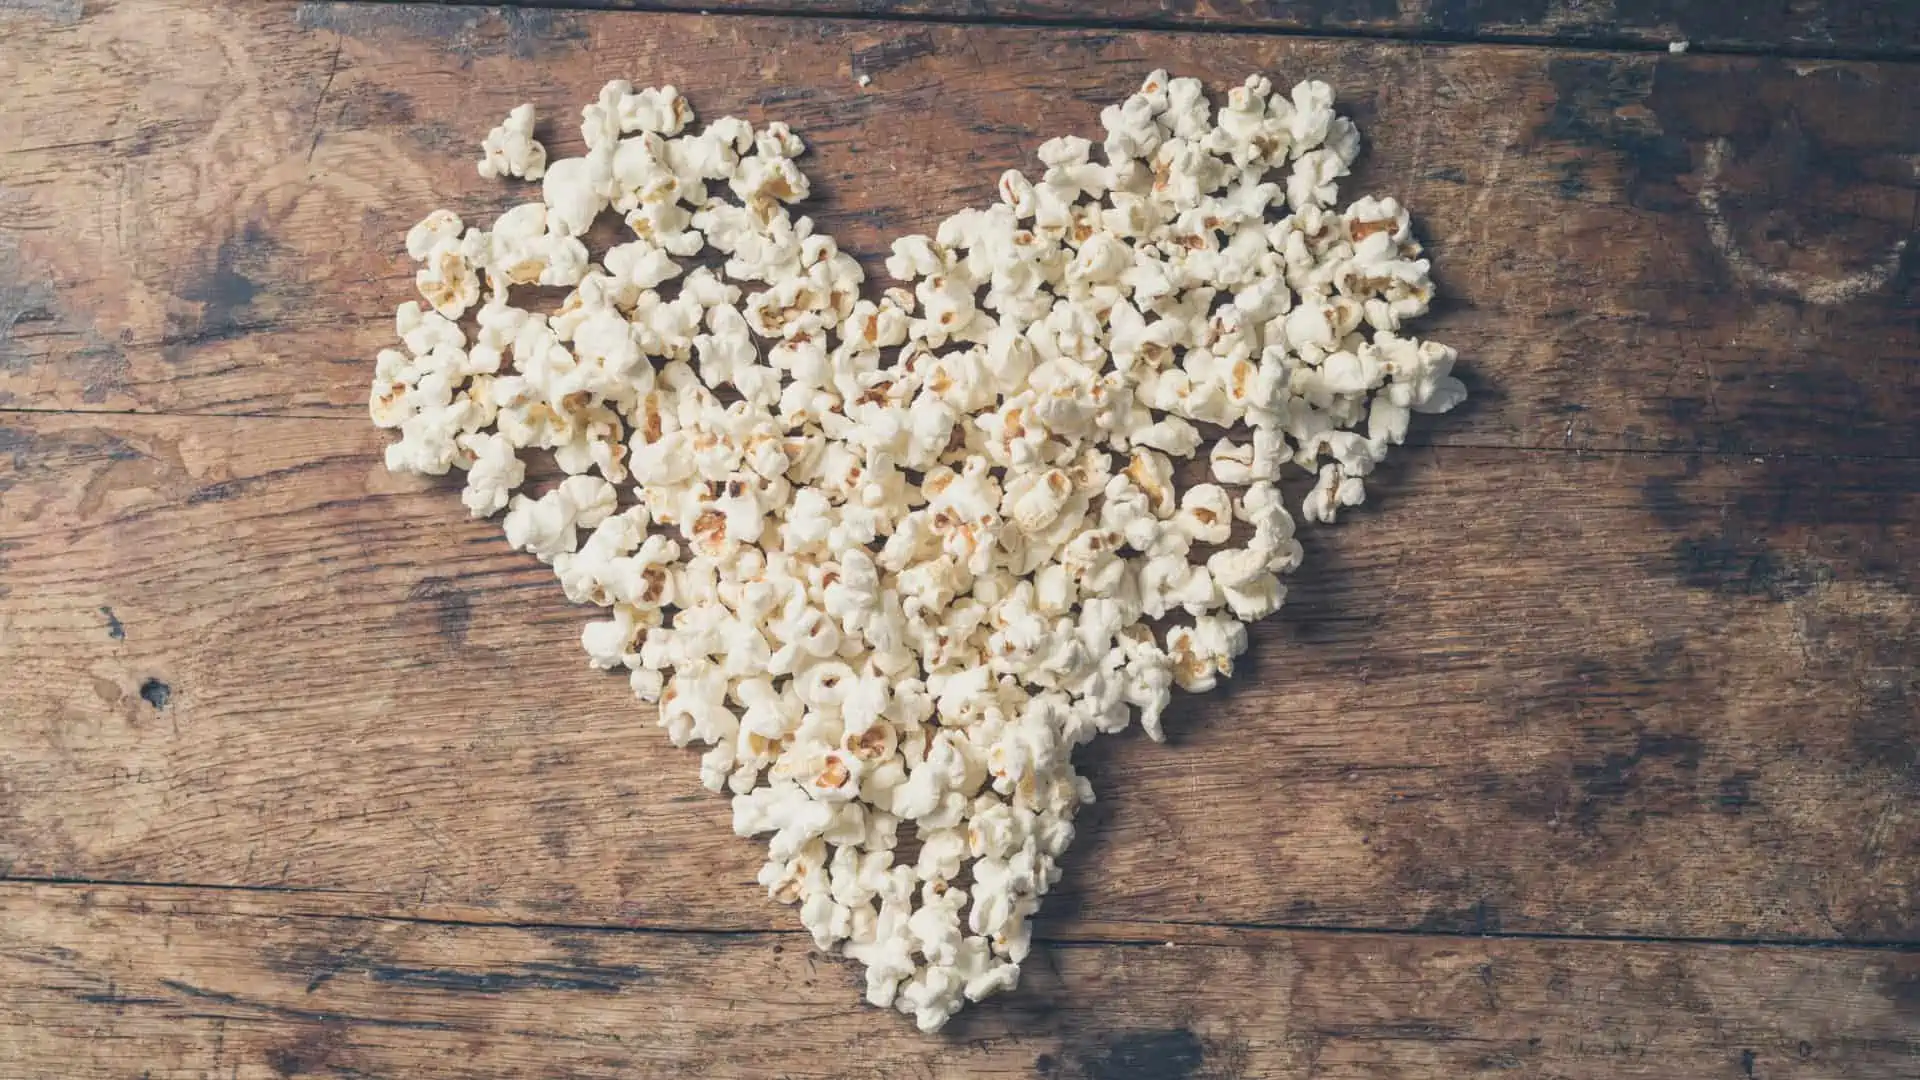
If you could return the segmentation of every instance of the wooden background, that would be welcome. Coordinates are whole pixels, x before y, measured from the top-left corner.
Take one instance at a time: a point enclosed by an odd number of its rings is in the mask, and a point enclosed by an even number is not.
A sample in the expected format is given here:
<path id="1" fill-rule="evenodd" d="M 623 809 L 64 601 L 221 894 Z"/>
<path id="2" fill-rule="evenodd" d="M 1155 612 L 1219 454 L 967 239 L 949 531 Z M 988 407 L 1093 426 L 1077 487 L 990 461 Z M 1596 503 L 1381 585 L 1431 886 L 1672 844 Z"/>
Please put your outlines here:
<path id="1" fill-rule="evenodd" d="M 1920 689 L 1920 6 L 1859 1 L 1341 0 L 1069 3 L 1064 0 L 765 0 L 714 14 L 202 0 L 0 0 L 0 779 L 0 1077 L 1035 1077 L 1051 1080 L 1463 1077 L 1905 1080 L 1920 1076 Z M 1086 751 L 1098 793 L 1018 993 L 969 1010 L 938 1038 L 857 1003 L 858 972 L 820 955 L 751 881 L 759 858 L 617 678 L 588 670 L 558 586 L 458 506 L 453 484 L 387 476 L 363 410 L 370 363 L 411 280 L 399 235 L 434 205 L 487 216 L 522 196 L 473 172 L 479 137 L 516 102 L 534 100 L 553 150 L 578 151 L 572 115 L 608 77 L 679 84 L 703 114 L 788 119 L 810 139 L 820 224 L 861 254 L 977 201 L 1048 134 L 1082 130 L 1154 65 L 1229 86 L 1251 70 L 1332 81 L 1370 139 L 1359 182 L 1413 205 L 1447 298 L 1426 329 L 1460 348 L 1472 401 L 1417 430 L 1349 523 L 1314 531 L 1293 603 L 1257 630 L 1248 674 L 1169 717 L 1170 746 L 1126 736 Z"/>

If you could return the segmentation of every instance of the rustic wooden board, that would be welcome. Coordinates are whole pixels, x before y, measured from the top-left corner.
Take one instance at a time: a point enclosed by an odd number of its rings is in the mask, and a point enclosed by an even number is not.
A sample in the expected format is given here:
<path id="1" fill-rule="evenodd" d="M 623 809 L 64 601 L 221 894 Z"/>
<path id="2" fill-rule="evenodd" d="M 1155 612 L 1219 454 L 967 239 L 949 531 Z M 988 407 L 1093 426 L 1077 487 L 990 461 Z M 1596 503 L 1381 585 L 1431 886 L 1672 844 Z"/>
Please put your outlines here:
<path id="1" fill-rule="evenodd" d="M 808 955 L 803 936 L 624 933 L 290 915 L 287 897 L 151 889 L 0 886 L 0 1052 L 12 1075 L 80 1080 L 143 1074 L 157 1077 L 540 1077 L 1006 1078 L 1049 1080 L 1377 1080 L 1400 1077 L 1549 1077 L 1578 1080 L 1766 1077 L 1770 1080 L 1908 1080 L 1920 1061 L 1920 954 L 1880 950 L 1757 948 L 1264 932 L 1212 932 L 1184 945 L 1040 944 L 1017 993 L 971 1009 L 933 1039 L 855 1002 L 857 975 L 841 963 Z"/>
<path id="2" fill-rule="evenodd" d="M 1920 529 L 1920 254 L 1920 66 L 1232 35 L 541 10 L 156 0 L 0 0 L 0 614 L 0 967 L 0 1073 L 9 1076 L 1035 1076 L 1052 1080 L 1244 1080 L 1255 1077 L 1910 1077 L 1920 1070 L 1920 646 L 1913 589 Z M 813 141 L 819 220 L 861 252 L 989 195 L 991 178 L 1161 64 L 1225 85 L 1252 69 L 1335 81 L 1373 138 L 1363 178 L 1418 209 L 1450 298 L 1431 328 L 1464 352 L 1474 402 L 1420 431 L 1353 522 L 1311 535 L 1309 567 L 1230 688 L 1176 708 L 1173 746 L 1109 739 L 1085 754 L 1098 791 L 1023 989 L 931 1040 L 853 1003 L 857 974 L 816 955 L 752 883 L 756 853 L 616 678 L 588 670 L 575 642 L 585 614 L 438 483 L 387 476 L 362 413 L 368 362 L 409 279 L 397 236 L 431 205 L 490 215 L 523 193 L 472 174 L 479 135 L 521 99 L 541 105 L 551 146 L 574 149 L 573 111 L 607 77 L 678 82 L 704 111 L 791 119 Z M 1914 52 L 1905 6 L 1598 3 L 1201 3 L 1163 12 L 1121 0 L 1102 19 L 1441 37 L 1507 36 L 1885 55 Z M 936 0 L 769 0 L 779 10 L 945 17 Z M 969 16 L 1082 20 L 1060 0 L 981 0 Z"/>
<path id="3" fill-rule="evenodd" d="M 1909 248 L 1920 190 L 1920 66 L 1216 35 L 516 10 L 485 12 L 422 6 L 215 4 L 202 0 L 105 0 L 74 21 L 16 16 L 0 39 L 0 76 L 16 89 L 0 122 L 0 407 L 358 416 L 371 354 L 389 338 L 387 311 L 409 292 L 400 232 L 434 205 L 492 214 L 524 191 L 480 179 L 471 167 L 480 135 L 519 100 L 539 103 L 558 152 L 577 147 L 571 117 L 605 78 L 675 81 L 705 113 L 787 117 L 813 141 L 820 221 L 861 253 L 990 194 L 998 170 L 1024 162 L 1045 135 L 1095 128 L 1095 112 L 1159 64 L 1226 86 L 1254 69 L 1336 83 L 1372 139 L 1362 183 L 1398 194 L 1418 210 L 1448 299 L 1430 331 L 1460 347 L 1476 394 L 1470 413 L 1419 429 L 1418 439 L 1445 445 L 1920 454 L 1919 254 Z"/>
<path id="4" fill-rule="evenodd" d="M 529 7 L 672 11 L 701 10 L 947 20 L 1036 22 L 1046 24 L 1194 27 L 1291 33 L 1338 33 L 1465 41 L 1520 41 L 1616 48 L 1663 48 L 1685 40 L 1692 48 L 1820 55 L 1911 56 L 1920 52 L 1920 7 L 1883 0 L 1802 0 L 1792 3 L 1762 3 L 1751 0 L 1100 0 L 765 0 L 515 0 Z"/>
<path id="5" fill-rule="evenodd" d="M 1366 513 L 1314 534 L 1293 603 L 1257 631 L 1249 669 L 1225 691 L 1178 705 L 1168 748 L 1131 736 L 1086 751 L 1100 794 L 1051 908 L 1064 935 L 1086 921 L 1211 922 L 1756 938 L 1918 940 L 1920 690 L 1911 553 L 1920 543 L 1920 462 L 1427 448 L 1388 464 Z M 729 836 L 725 801 L 698 790 L 692 754 L 671 749 L 618 677 L 589 670 L 576 640 L 587 610 L 568 606 L 544 568 L 508 550 L 493 524 L 466 520 L 450 483 L 387 476 L 370 427 L 330 420 L 13 415 L 0 427 L 0 666 L 11 681 L 0 733 L 8 761 L 0 802 L 0 870 L 18 876 L 334 889 L 519 918 L 708 928 L 793 926 L 752 884 L 758 846 Z"/>

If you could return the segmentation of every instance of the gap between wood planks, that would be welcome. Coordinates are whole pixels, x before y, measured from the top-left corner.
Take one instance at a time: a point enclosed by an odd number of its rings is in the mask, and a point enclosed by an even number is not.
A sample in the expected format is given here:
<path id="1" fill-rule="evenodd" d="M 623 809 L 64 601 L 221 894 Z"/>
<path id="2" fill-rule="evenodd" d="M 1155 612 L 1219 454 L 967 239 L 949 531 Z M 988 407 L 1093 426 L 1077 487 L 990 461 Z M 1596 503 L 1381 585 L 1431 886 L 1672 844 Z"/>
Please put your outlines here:
<path id="1" fill-rule="evenodd" d="M 965 14 L 863 10 L 853 5 L 837 10 L 800 10 L 775 3 L 728 3 L 723 6 L 667 0 L 499 0 L 474 4 L 459 0 L 331 0 L 338 3 L 362 6 L 451 6 L 651 14 L 751 17 L 958 26 L 1032 27 L 1038 29 L 1184 33 L 1383 41 L 1421 46 L 1489 45 L 1570 51 L 1669 54 L 1669 44 L 1622 34 L 1556 37 L 1485 31 L 1453 32 L 1438 28 L 1397 30 L 1389 28 L 1298 27 L 1227 20 L 1183 20 L 1176 18 L 1101 17 L 1097 15 Z M 1920 63 L 1920 46 L 1884 49 L 1840 46 L 1818 47 L 1793 43 L 1754 45 L 1735 42 L 1688 42 L 1687 54 L 1757 56 L 1790 59 Z"/>
<path id="2" fill-rule="evenodd" d="M 1272 922 L 1132 919 L 1106 921 L 1106 925 L 1149 928 L 1141 937 L 1102 935 L 1053 935 L 1039 928 L 1034 941 L 1048 945 L 1164 948 L 1168 945 L 1198 947 L 1214 943 L 1170 941 L 1166 936 L 1181 931 L 1233 931 L 1411 938 L 1502 940 L 1824 950 L 1860 950 L 1895 953 L 1920 953 L 1920 941 L 1889 939 L 1829 939 L 1585 933 L 1544 931 L 1446 930 Z M 263 917 L 537 931 L 560 931 L 618 935 L 659 935 L 755 938 L 771 936 L 802 937 L 808 932 L 798 928 L 740 928 L 619 924 L 540 920 L 503 920 L 387 913 L 286 911 Z M 386 896 L 357 890 L 314 887 L 0 875 L 0 883 L 63 888 L 135 888 L 290 896 Z"/>

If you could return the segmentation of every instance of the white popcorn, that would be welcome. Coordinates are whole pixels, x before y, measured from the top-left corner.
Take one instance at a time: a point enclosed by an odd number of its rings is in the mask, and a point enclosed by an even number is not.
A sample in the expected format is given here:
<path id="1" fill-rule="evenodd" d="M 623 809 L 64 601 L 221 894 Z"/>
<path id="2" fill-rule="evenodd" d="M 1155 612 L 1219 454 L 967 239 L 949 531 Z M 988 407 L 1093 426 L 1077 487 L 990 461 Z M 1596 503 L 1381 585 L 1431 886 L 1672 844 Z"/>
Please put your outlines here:
<path id="1" fill-rule="evenodd" d="M 611 181 L 612 156 L 610 147 L 603 147 L 586 157 L 562 159 L 549 164 L 543 178 L 543 198 L 551 214 L 569 235 L 578 236 L 584 233 L 594 220 L 608 205 L 608 196 L 603 193 Z"/>
<path id="2" fill-rule="evenodd" d="M 1213 689 L 1248 647 L 1246 623 L 1276 611 L 1304 554 L 1277 483 L 1289 466 L 1318 474 L 1298 514 L 1318 523 L 1365 499 L 1364 481 L 1420 413 L 1446 411 L 1465 397 L 1450 348 L 1402 333 L 1432 303 L 1433 283 L 1406 209 L 1389 197 L 1335 202 L 1360 144 L 1325 83 L 1301 82 L 1284 95 L 1256 74 L 1212 108 L 1199 81 L 1152 72 L 1137 93 L 1101 112 L 1102 143 L 1067 135 L 1040 146 L 1038 180 L 1008 170 L 992 204 L 893 243 L 886 270 L 905 285 L 863 298 L 861 266 L 789 206 L 810 196 L 801 140 L 783 124 L 724 118 L 700 128 L 678 90 L 609 82 L 581 115 L 586 154 L 548 162 L 524 105 L 486 136 L 482 175 L 541 179 L 541 200 L 507 210 L 484 231 L 437 210 L 406 234 L 422 299 L 396 311 L 398 347 L 377 355 L 369 417 L 399 434 L 385 458 L 399 472 L 467 471 L 461 499 L 476 517 L 500 513 L 508 542 L 551 565 L 568 599 L 604 609 L 580 634 L 593 667 L 621 670 L 675 745 L 700 745 L 699 782 L 731 797 L 735 832 L 768 842 L 760 883 L 826 948 L 866 965 L 866 999 L 936 1030 L 967 1002 L 1013 987 L 1090 786 L 1071 764 L 1074 747 L 1134 722 L 1158 741 L 1173 689 Z M 572 290 L 550 316 L 519 308 L 514 290 L 535 284 Z M 609 209 L 632 235 L 593 256 L 582 238 Z M 521 491 L 546 452 L 564 477 L 541 495 Z M 895 861 L 901 822 L 918 832 L 918 855 Z"/>
<path id="3" fill-rule="evenodd" d="M 535 115 L 532 104 L 522 104 L 513 109 L 505 120 L 488 133 L 483 143 L 483 157 L 478 166 L 479 175 L 487 178 L 516 177 L 532 180 L 539 180 L 545 173 L 547 157 L 545 147 L 533 138 Z"/>
<path id="4" fill-rule="evenodd" d="M 480 275 L 472 261 L 484 247 L 485 237 L 477 232 L 462 232 L 461 218 L 449 211 L 439 209 L 411 229 L 406 237 L 409 256 L 424 265 L 415 274 L 416 288 L 437 314 L 449 320 L 459 318 L 480 296 Z"/>
<path id="5" fill-rule="evenodd" d="M 460 445 L 474 457 L 469 467 L 462 500 L 474 517 L 485 517 L 497 512 L 506 506 L 513 490 L 521 484 L 525 475 L 525 467 L 514 452 L 512 444 L 502 436 L 481 431 L 460 436 Z"/>

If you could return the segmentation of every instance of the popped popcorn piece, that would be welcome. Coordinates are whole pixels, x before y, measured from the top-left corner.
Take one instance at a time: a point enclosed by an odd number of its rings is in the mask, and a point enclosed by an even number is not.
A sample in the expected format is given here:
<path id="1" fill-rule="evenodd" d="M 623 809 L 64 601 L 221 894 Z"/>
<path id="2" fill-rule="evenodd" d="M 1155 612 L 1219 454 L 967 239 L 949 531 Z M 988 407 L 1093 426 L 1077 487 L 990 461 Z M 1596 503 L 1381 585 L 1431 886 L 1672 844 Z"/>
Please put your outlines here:
<path id="1" fill-rule="evenodd" d="M 472 456 L 462 500 L 474 517 L 487 517 L 506 507 L 512 492 L 524 481 L 525 467 L 506 438 L 494 433 L 474 432 L 460 436 L 459 443 Z"/>
<path id="2" fill-rule="evenodd" d="M 483 156 L 478 166 L 478 173 L 485 178 L 516 177 L 531 180 L 539 180 L 545 174 L 547 155 L 544 146 L 533 138 L 535 114 L 532 104 L 521 104 L 512 110 L 504 121 L 489 132 L 483 142 Z"/>

